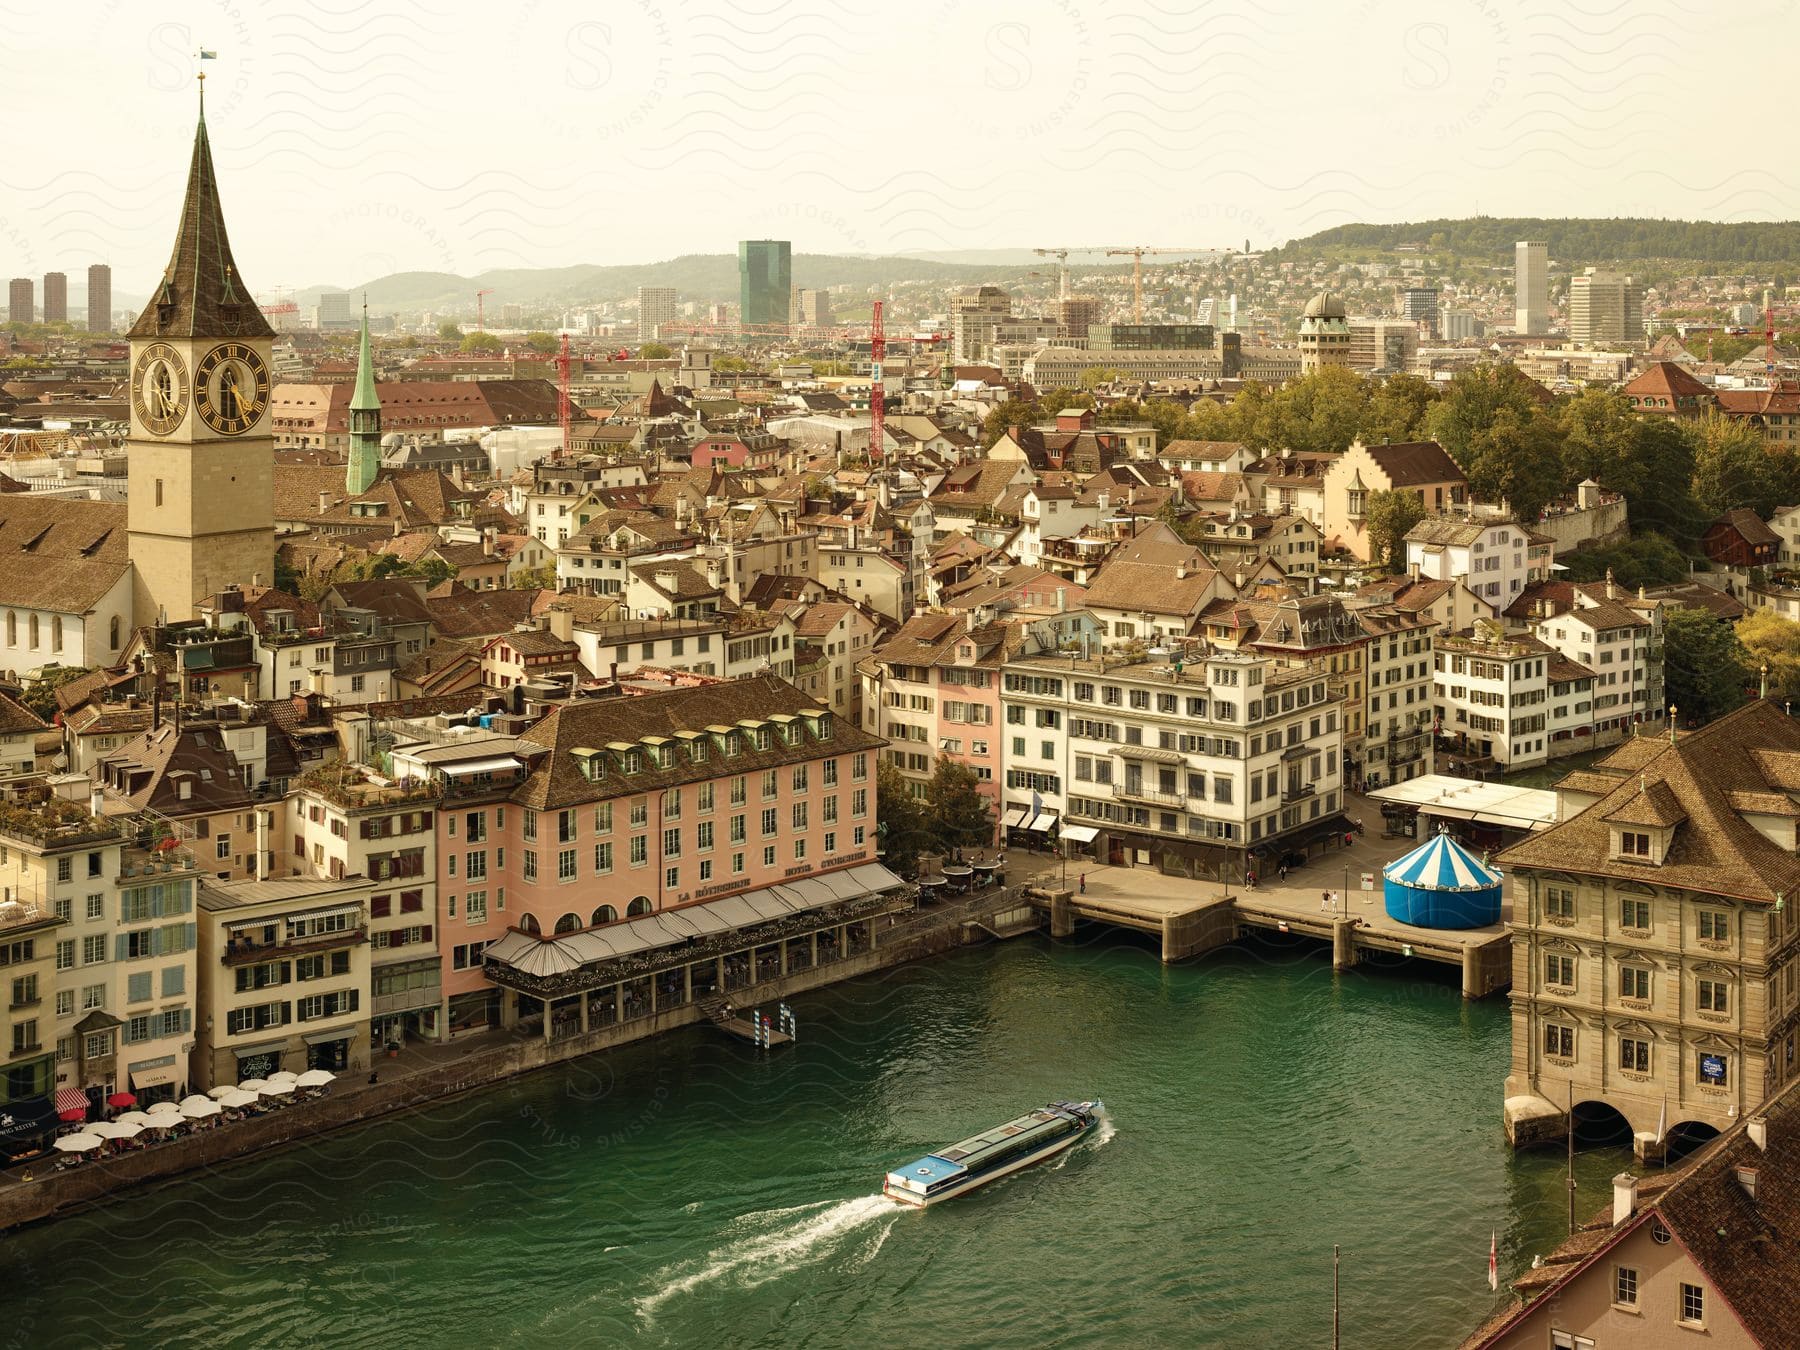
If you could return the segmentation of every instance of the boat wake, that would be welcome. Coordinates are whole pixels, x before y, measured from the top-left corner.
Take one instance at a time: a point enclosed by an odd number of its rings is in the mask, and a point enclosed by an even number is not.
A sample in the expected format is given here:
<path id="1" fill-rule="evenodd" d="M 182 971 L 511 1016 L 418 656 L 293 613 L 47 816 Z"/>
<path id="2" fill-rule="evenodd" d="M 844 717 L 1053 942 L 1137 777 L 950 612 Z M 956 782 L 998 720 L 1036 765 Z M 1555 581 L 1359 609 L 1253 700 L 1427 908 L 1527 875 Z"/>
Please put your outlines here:
<path id="1" fill-rule="evenodd" d="M 747 1290 L 780 1277 L 805 1263 L 826 1259 L 848 1247 L 852 1268 L 860 1268 L 875 1257 L 891 1228 L 904 1212 L 885 1196 L 878 1194 L 833 1203 L 746 1214 L 731 1226 L 744 1232 L 698 1261 L 681 1263 L 657 1272 L 655 1291 L 635 1300 L 637 1316 L 649 1321 L 668 1300 L 716 1283 Z"/>
<path id="2" fill-rule="evenodd" d="M 1094 1150 L 1098 1150 L 1110 1142 L 1117 1134 L 1116 1126 L 1108 1110 L 1103 1107 L 1097 1114 L 1099 1123 L 1089 1147 Z"/>

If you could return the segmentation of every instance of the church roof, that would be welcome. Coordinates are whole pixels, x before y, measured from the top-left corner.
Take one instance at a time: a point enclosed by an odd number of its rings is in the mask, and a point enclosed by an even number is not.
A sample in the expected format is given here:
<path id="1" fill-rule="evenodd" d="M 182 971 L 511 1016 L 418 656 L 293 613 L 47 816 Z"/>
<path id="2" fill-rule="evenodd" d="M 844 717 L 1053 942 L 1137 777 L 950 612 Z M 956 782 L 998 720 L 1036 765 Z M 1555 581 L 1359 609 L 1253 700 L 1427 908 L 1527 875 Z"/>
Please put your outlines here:
<path id="1" fill-rule="evenodd" d="M 202 107 L 177 237 L 170 262 L 148 305 L 127 335 L 133 339 L 193 337 L 242 338 L 272 337 L 274 332 L 236 269 L 226 232 Z"/>
<path id="2" fill-rule="evenodd" d="M 371 355 L 366 301 L 365 297 L 360 332 L 357 374 L 354 389 L 349 405 L 352 410 L 378 410 L 381 404 L 376 391 Z"/>

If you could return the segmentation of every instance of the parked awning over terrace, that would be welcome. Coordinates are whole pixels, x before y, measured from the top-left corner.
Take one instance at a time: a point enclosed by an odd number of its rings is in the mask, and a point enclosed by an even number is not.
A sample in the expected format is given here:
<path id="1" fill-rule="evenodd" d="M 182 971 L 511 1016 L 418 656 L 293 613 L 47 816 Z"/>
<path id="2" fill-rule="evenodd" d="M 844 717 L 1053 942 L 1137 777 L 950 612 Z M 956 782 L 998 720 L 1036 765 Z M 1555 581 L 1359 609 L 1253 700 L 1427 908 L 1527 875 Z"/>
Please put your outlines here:
<path id="1" fill-rule="evenodd" d="M 880 863 L 871 863 L 548 939 L 513 931 L 489 945 L 484 958 L 529 976 L 543 978 L 571 972 L 582 967 L 747 928 L 839 903 L 902 889 L 906 883 Z"/>

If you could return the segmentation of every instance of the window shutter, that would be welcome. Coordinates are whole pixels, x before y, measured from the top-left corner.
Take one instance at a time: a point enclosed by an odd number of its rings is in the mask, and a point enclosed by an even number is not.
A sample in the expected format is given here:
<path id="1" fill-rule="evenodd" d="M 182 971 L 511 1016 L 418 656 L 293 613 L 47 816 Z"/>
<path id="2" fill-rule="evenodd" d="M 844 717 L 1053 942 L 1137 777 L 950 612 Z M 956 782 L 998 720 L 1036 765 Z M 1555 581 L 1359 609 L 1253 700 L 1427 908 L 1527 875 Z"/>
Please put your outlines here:
<path id="1" fill-rule="evenodd" d="M 121 961 L 128 959 L 128 936 L 120 933 L 116 938 L 116 954 L 115 959 Z"/>
<path id="2" fill-rule="evenodd" d="M 197 923 L 191 922 L 184 925 L 186 946 L 183 950 L 193 950 L 197 945 Z"/>
<path id="3" fill-rule="evenodd" d="M 433 939 L 433 929 L 432 925 L 424 925 L 421 930 L 422 936 L 422 941 L 430 943 Z"/>
<path id="4" fill-rule="evenodd" d="M 349 1007 L 349 1011 L 354 1012 L 358 1011 L 359 1007 L 359 991 L 353 989 L 348 991 Z"/>

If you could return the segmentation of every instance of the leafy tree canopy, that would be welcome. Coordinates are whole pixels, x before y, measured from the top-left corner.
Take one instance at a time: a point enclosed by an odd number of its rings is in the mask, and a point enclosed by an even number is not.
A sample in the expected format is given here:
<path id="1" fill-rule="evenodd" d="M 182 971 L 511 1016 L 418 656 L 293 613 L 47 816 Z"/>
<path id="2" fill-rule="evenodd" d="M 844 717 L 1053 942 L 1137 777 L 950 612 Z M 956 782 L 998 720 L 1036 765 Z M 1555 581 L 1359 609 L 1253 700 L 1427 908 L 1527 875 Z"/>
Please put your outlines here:
<path id="1" fill-rule="evenodd" d="M 1683 724 L 1702 725 L 1736 708 L 1744 701 L 1747 672 L 1747 654 L 1732 626 L 1720 622 L 1709 611 L 1686 607 L 1673 610 L 1665 619 L 1665 693 Z"/>

